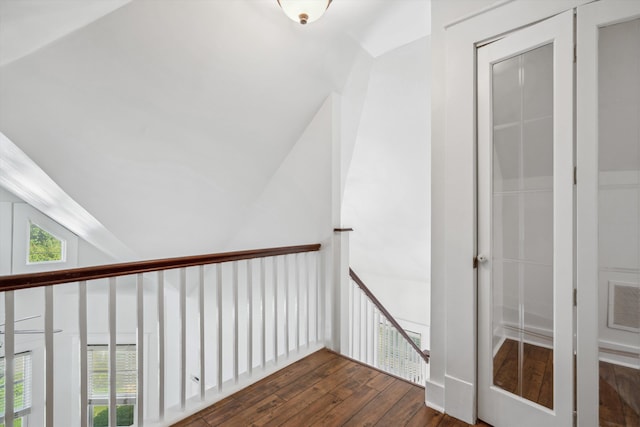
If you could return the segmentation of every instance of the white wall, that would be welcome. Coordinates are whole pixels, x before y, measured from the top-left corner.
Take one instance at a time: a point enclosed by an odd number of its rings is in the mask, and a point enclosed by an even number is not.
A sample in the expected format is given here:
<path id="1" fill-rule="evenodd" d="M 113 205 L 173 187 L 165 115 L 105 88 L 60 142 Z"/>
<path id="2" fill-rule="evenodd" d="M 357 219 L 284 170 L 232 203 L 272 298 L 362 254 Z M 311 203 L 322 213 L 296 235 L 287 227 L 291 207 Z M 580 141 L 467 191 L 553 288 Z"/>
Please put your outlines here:
<path id="1" fill-rule="evenodd" d="M 350 235 L 350 264 L 367 285 L 394 316 L 425 326 L 429 325 L 429 241 L 430 237 L 429 140 L 429 37 L 424 37 L 375 58 L 371 68 L 366 95 L 355 136 L 355 145 L 347 176 L 343 204 L 343 223 L 355 229 Z"/>

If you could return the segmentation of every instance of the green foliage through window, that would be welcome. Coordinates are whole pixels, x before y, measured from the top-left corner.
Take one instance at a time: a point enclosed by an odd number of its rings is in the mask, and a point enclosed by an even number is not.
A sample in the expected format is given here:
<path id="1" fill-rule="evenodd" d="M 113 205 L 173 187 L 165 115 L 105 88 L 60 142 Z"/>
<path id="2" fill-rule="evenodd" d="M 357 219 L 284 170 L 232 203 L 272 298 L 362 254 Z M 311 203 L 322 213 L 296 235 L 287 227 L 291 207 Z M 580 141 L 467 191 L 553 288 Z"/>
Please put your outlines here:
<path id="1" fill-rule="evenodd" d="M 117 426 L 131 426 L 134 422 L 134 405 L 118 405 L 116 410 Z M 93 406 L 93 427 L 108 427 L 109 417 L 109 410 L 107 406 Z"/>
<path id="2" fill-rule="evenodd" d="M 29 262 L 32 263 L 56 261 L 63 261 L 63 242 L 59 239 L 34 223 L 30 223 L 29 257 Z"/>
<path id="3" fill-rule="evenodd" d="M 14 362 L 14 427 L 22 427 L 23 423 L 23 416 L 29 413 L 31 405 L 31 379 L 32 361 L 30 352 L 25 352 L 14 355 Z M 5 359 L 3 356 L 0 360 L 0 416 L 4 418 L 5 412 Z M 0 427 L 5 427 L 5 422 L 0 422 Z"/>

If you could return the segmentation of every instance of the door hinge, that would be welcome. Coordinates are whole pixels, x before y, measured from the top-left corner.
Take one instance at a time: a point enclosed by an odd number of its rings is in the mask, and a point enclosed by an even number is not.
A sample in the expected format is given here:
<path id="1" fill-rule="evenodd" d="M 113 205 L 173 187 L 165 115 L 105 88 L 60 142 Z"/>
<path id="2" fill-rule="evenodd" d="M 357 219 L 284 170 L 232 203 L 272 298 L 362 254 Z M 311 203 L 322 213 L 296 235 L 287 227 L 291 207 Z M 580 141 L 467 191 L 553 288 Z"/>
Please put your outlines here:
<path id="1" fill-rule="evenodd" d="M 574 45 L 573 52 L 573 62 L 576 63 L 577 63 L 577 47 L 578 46 Z"/>
<path id="2" fill-rule="evenodd" d="M 473 259 L 473 268 L 476 269 L 477 269 L 478 265 L 478 259 L 476 255 Z"/>
<path id="3" fill-rule="evenodd" d="M 577 185 L 577 168 L 578 167 L 574 166 L 573 173 L 573 184 L 576 185 Z"/>
<path id="4" fill-rule="evenodd" d="M 575 287 L 573 290 L 573 306 L 576 307 L 577 307 L 577 290 Z"/>

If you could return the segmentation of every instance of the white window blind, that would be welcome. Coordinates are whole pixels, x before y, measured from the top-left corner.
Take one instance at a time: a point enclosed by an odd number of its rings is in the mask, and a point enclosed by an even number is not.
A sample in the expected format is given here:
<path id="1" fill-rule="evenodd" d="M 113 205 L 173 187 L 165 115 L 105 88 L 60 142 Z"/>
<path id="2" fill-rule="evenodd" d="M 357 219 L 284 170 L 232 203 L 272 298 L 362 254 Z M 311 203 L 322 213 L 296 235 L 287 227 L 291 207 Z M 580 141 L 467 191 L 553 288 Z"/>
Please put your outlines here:
<path id="1" fill-rule="evenodd" d="M 412 361 L 410 354 L 416 351 L 408 345 L 404 345 L 405 339 L 396 328 L 389 324 L 380 322 L 378 332 L 378 365 L 393 372 L 399 371 L 402 365 L 409 376 L 417 376 L 421 371 L 420 360 L 416 361 Z M 418 347 L 421 347 L 421 334 L 407 330 L 404 330 L 407 334 Z"/>
<path id="2" fill-rule="evenodd" d="M 89 404 L 94 405 L 104 405 L 108 404 L 109 394 L 109 354 L 107 345 L 92 345 L 88 347 L 88 392 Z M 135 403 L 137 388 L 137 380 L 136 345 L 116 345 L 116 396 L 117 404 L 131 404 Z"/>
<path id="3" fill-rule="evenodd" d="M 32 403 L 32 352 L 24 352 L 14 355 L 14 418 L 19 418 L 29 413 Z M 3 356 L 0 360 L 0 423 L 4 423 L 5 409 L 5 359 Z"/>

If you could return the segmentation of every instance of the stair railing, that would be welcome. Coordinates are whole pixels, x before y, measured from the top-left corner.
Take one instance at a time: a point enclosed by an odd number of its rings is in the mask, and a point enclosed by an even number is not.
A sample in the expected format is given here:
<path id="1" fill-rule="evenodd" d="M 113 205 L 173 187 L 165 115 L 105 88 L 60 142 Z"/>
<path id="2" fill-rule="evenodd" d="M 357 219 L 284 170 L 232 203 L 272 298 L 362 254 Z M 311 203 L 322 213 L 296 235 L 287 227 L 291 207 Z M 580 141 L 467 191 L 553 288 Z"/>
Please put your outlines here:
<path id="1" fill-rule="evenodd" d="M 2 336 L 4 387 L 4 425 L 14 425 L 14 420 L 24 414 L 25 380 L 21 353 L 30 346 L 34 355 L 29 373 L 37 387 L 30 391 L 34 408 L 29 425 L 89 427 L 97 410 L 106 406 L 110 426 L 120 425 L 121 406 L 133 405 L 133 423 L 138 426 L 166 425 L 206 407 L 228 395 L 325 346 L 325 293 L 324 256 L 319 244 L 306 245 L 127 263 L 0 277 L 0 322 L 4 317 Z M 33 335 L 23 335 L 28 328 Z"/>
<path id="2" fill-rule="evenodd" d="M 429 359 L 429 351 L 423 351 L 375 296 L 354 271 L 350 267 L 349 272 L 350 279 L 349 298 L 349 342 L 348 349 L 343 350 L 346 355 L 397 377 L 407 380 L 424 387 L 426 376 L 426 370 Z"/>

